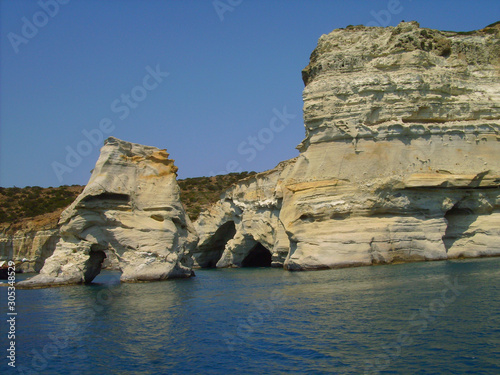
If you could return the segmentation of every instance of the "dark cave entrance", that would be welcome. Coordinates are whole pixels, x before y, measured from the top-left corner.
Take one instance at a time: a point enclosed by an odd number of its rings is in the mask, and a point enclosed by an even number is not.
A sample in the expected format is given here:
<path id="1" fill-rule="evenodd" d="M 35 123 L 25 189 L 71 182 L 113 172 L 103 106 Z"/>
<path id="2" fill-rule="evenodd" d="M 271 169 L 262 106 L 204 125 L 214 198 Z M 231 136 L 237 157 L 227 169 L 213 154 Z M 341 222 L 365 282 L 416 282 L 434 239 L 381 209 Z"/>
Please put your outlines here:
<path id="1" fill-rule="evenodd" d="M 444 217 L 448 224 L 445 234 L 443 237 L 443 242 L 445 246 L 447 252 L 453 245 L 457 240 L 464 237 L 465 233 L 472 223 L 476 220 L 478 215 L 474 213 L 471 209 L 467 208 L 459 208 L 459 201 L 451 210 L 447 211 Z"/>
<path id="2" fill-rule="evenodd" d="M 271 252 L 265 247 L 261 243 L 257 243 L 249 252 L 242 262 L 241 267 L 271 267 L 272 257 Z"/>
<path id="3" fill-rule="evenodd" d="M 103 261 L 106 257 L 106 255 L 99 245 L 92 245 L 91 250 L 89 253 L 89 259 L 85 262 L 84 275 L 84 280 L 85 284 L 90 284 L 94 279 L 100 273 Z"/>
<path id="4" fill-rule="evenodd" d="M 234 221 L 228 221 L 218 228 L 207 247 L 208 249 L 205 259 L 201 263 L 200 261 L 200 266 L 204 268 L 215 268 L 217 263 L 221 258 L 227 243 L 230 240 L 235 236 L 236 230 Z"/>

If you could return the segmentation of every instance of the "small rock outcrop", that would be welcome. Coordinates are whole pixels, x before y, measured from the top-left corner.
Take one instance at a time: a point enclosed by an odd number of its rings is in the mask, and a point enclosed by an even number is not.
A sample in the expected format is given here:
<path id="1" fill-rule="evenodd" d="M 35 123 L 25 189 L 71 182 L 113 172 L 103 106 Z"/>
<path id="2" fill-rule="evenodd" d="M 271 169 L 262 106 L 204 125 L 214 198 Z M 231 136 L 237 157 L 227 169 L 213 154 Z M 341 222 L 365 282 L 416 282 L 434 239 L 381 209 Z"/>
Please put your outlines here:
<path id="1" fill-rule="evenodd" d="M 404 22 L 395 27 L 382 28 L 358 26 L 337 30 L 321 37 L 308 65 L 303 71 L 306 138 L 298 147 L 301 155 L 282 172 L 270 171 L 235 185 L 210 212 L 203 215 L 196 224 L 202 239 L 195 258 L 202 267 L 223 252 L 216 266 L 240 266 L 256 241 L 265 246 L 276 261 L 289 270 L 318 269 L 397 262 L 500 255 L 500 28 L 498 24 L 472 33 L 445 32 L 422 28 L 415 22 Z M 236 229 L 222 234 L 217 230 L 233 220 Z M 250 246 L 245 246 L 243 241 L 251 237 Z"/>
<path id="2" fill-rule="evenodd" d="M 47 259 L 39 275 L 18 284 L 21 287 L 38 287 L 91 282 L 99 272 L 107 253 L 117 260 L 122 273 L 121 281 L 148 281 L 191 276 L 191 254 L 197 242 L 197 235 L 180 201 L 176 175 L 177 168 L 165 150 L 122 141 L 112 137 L 106 141 L 88 184 L 75 201 L 62 213 L 59 224 L 61 237 L 51 257 Z"/>

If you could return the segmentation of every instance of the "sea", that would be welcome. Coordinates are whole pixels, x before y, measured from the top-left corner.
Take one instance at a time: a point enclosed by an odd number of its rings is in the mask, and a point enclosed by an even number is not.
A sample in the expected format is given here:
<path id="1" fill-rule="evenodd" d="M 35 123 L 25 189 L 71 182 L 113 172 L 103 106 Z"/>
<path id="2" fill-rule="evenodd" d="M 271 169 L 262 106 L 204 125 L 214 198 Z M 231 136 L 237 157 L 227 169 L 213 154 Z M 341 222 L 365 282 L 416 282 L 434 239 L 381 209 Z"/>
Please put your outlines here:
<path id="1" fill-rule="evenodd" d="M 0 373 L 5 374 L 261 374 L 500 374 L 500 258 L 475 259 L 413 263 L 305 272 L 291 272 L 270 268 L 214 269 L 197 270 L 194 278 L 147 283 L 119 284 L 119 272 L 103 271 L 93 284 L 42 289 L 16 291 L 15 340 L 15 368 L 8 365 L 10 318 L 7 314 L 7 288 L 0 288 L 2 319 Z M 17 274 L 18 281 L 32 275 Z"/>

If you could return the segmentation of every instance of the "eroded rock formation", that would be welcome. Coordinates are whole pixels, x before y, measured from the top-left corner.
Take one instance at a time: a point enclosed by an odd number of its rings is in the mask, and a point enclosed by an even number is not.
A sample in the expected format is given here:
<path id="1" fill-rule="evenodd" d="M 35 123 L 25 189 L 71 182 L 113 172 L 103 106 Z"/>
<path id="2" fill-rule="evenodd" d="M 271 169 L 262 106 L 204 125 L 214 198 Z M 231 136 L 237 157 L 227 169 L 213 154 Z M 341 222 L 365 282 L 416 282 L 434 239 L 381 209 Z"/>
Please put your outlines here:
<path id="1" fill-rule="evenodd" d="M 257 241 L 272 252 L 276 265 L 282 263 L 289 270 L 330 268 L 395 262 L 500 255 L 500 30 L 498 25 L 465 35 L 420 28 L 416 22 L 403 23 L 395 27 L 382 28 L 358 26 L 337 30 L 321 37 L 308 65 L 303 71 L 306 138 L 299 146 L 300 156 L 286 167 L 260 174 L 233 187 L 211 211 L 200 218 L 196 224 L 201 240 L 196 257 L 199 265 L 240 266 Z M 234 221 L 234 230 L 218 232 L 230 221 Z"/>
<path id="2" fill-rule="evenodd" d="M 274 169 L 251 176 L 234 185 L 223 194 L 220 201 L 215 204 L 211 209 L 202 213 L 196 222 L 195 226 L 200 238 L 197 249 L 194 254 L 195 266 L 202 267 L 217 267 L 266 266 L 282 267 L 288 252 L 288 239 L 279 218 L 283 197 L 282 185 L 283 179 L 291 169 L 296 159 L 292 159 L 281 163 Z"/>
<path id="3" fill-rule="evenodd" d="M 180 201 L 179 190 L 176 180 L 177 169 L 165 150 L 122 141 L 115 138 L 110 138 L 106 141 L 88 184 L 73 204 L 62 213 L 60 220 L 60 239 L 52 256 L 46 260 L 40 274 L 18 285 L 22 287 L 85 283 L 91 282 L 99 272 L 106 252 L 116 256 L 122 272 L 121 281 L 146 281 L 191 276 L 191 253 L 196 245 L 197 235 Z"/>
<path id="4" fill-rule="evenodd" d="M 57 227 L 55 228 L 27 228 L 18 230 L 13 234 L 4 232 L 0 233 L 0 260 L 13 260 L 17 263 L 16 270 L 19 272 L 39 272 L 43 266 L 45 259 L 51 256 L 59 239 L 59 231 Z"/>

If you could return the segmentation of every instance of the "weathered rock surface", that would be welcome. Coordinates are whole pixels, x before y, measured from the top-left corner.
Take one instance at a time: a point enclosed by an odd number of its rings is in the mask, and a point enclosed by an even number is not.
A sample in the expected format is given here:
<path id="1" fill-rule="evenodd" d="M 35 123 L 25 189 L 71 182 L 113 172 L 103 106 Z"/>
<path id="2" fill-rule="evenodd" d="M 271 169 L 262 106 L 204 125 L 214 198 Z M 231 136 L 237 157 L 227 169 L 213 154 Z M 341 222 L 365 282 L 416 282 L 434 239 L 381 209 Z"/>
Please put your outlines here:
<path id="1" fill-rule="evenodd" d="M 1 207 L 5 201 L 9 201 L 9 210 L 22 208 L 19 217 L 14 221 L 8 221 L 0 223 L 0 261 L 14 261 L 16 265 L 16 271 L 25 272 L 39 272 L 47 258 L 51 256 L 60 237 L 58 221 L 63 210 L 62 206 L 34 216 L 26 218 L 23 214 L 24 206 L 30 203 L 35 206 L 47 203 L 48 196 L 61 200 L 71 195 L 77 196 L 84 188 L 75 185 L 55 188 L 26 187 L 18 197 L 17 192 L 11 195 L 6 194 L 7 189 L 3 189 Z M 21 207 L 17 207 L 20 199 L 24 200 Z M 24 197 L 28 198 L 26 202 Z"/>
<path id="2" fill-rule="evenodd" d="M 191 267 L 192 263 L 190 252 L 196 247 L 197 235 L 180 201 L 176 175 L 177 169 L 165 150 L 122 141 L 111 137 L 106 141 L 89 182 L 80 196 L 62 213 L 59 224 L 61 237 L 52 256 L 47 259 L 39 275 L 18 284 L 21 287 L 37 287 L 91 282 L 99 272 L 107 252 L 117 259 L 122 272 L 121 281 L 148 281 L 179 277 L 188 277 L 192 275 Z"/>
<path id="3" fill-rule="evenodd" d="M 200 267 L 208 257 L 219 266 L 239 266 L 251 247 L 243 245 L 245 237 L 261 243 L 272 253 L 278 265 L 286 254 L 284 267 L 291 270 L 328 268 L 396 262 L 500 255 L 500 30 L 498 25 L 466 35 L 420 28 L 416 22 L 402 23 L 396 27 L 379 28 L 358 26 L 334 31 L 321 37 L 302 76 L 306 85 L 303 95 L 306 138 L 299 146 L 300 156 L 283 171 L 271 171 L 256 176 L 250 185 L 248 179 L 229 190 L 219 203 L 195 223 L 202 238 L 196 258 Z M 226 231 L 221 242 L 217 229 L 230 220 L 235 222 L 236 230 L 233 238 Z M 214 255 L 213 241 L 225 248 L 220 259 Z"/>
<path id="4" fill-rule="evenodd" d="M 38 273 L 42 268 L 46 259 L 52 255 L 61 236 L 59 227 L 56 221 L 55 225 L 39 226 L 28 221 L 27 227 L 22 229 L 16 230 L 13 234 L 8 231 L 4 231 L 0 232 L 0 260 L 13 260 L 16 264 L 16 271 L 24 273 Z M 102 265 L 102 269 L 113 270 L 119 270 L 120 268 L 118 260 L 113 252 L 105 251 L 106 257 Z"/>
<path id="5" fill-rule="evenodd" d="M 282 267 L 288 252 L 288 240 L 283 227 L 280 223 L 279 218 L 283 197 L 282 184 L 283 179 L 293 166 L 295 159 L 280 163 L 275 169 L 249 177 L 234 185 L 223 194 L 220 201 L 215 204 L 210 210 L 203 212 L 195 223 L 195 227 L 200 238 L 197 250 L 194 254 L 195 267 L 235 267 L 260 265 L 265 266 Z"/>
<path id="6" fill-rule="evenodd" d="M 18 230 L 13 234 L 4 232 L 0 233 L 0 260 L 13 260 L 17 263 L 16 270 L 19 272 L 39 272 L 47 258 L 51 256 L 59 239 L 59 232 L 58 228 L 50 228 L 42 229 L 28 228 Z"/>

